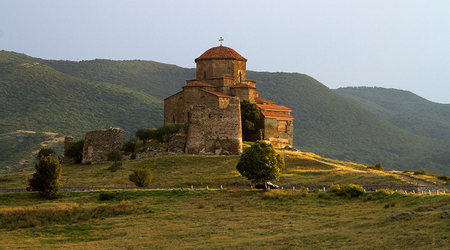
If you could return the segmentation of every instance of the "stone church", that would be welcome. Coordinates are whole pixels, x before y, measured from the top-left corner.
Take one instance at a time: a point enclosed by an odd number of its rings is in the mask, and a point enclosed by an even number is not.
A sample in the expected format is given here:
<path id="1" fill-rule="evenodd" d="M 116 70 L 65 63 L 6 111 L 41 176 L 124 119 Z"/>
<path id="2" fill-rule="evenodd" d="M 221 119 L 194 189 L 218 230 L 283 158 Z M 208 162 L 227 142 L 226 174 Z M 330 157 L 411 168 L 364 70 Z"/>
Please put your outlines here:
<path id="1" fill-rule="evenodd" d="M 225 46 L 221 45 L 211 48 L 195 59 L 196 65 L 196 79 L 187 80 L 181 91 L 169 97 L 164 100 L 164 125 L 189 123 L 188 132 L 186 136 L 186 153 L 199 154 L 238 154 L 242 152 L 242 134 L 240 108 L 240 100 L 248 100 L 259 107 L 261 114 L 261 122 L 257 125 L 260 129 L 257 133 L 258 138 L 269 142 L 278 148 L 293 145 L 293 118 L 290 114 L 291 109 L 278 105 L 271 101 L 260 97 L 256 87 L 256 82 L 246 78 L 246 64 L 247 60 L 233 49 Z"/>

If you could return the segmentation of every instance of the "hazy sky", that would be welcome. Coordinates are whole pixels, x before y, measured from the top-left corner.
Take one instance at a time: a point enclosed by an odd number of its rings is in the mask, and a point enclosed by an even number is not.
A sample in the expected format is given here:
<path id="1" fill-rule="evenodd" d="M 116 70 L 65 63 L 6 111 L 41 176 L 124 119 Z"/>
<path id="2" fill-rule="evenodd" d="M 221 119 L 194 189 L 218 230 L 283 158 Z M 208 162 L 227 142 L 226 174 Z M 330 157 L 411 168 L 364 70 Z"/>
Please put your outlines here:
<path id="1" fill-rule="evenodd" d="M 71 1 L 0 0 L 0 49 L 24 53 L 32 56 L 50 59 L 87 60 L 98 58 L 152 60 L 191 68 L 195 67 L 194 59 L 211 47 L 218 45 L 218 37 L 224 36 L 224 45 L 233 48 L 248 59 L 247 66 L 248 70 L 278 72 L 296 72 L 308 74 L 331 88 L 346 86 L 372 86 L 389 87 L 408 90 L 435 102 L 450 103 L 450 0 L 399 1 L 395 0 L 351 1 L 335 0 L 279 1 L 233 1 L 229 0 L 179 1 L 162 0 L 154 1 L 75 0 Z"/>

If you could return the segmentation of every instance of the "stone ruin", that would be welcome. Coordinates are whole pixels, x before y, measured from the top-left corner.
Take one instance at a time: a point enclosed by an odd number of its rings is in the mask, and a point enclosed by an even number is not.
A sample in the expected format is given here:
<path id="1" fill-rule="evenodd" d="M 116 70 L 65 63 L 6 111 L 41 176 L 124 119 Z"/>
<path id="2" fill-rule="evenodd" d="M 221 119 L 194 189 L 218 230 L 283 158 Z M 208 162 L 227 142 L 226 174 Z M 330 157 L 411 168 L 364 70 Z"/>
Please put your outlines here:
<path id="1" fill-rule="evenodd" d="M 110 129 L 93 131 L 86 133 L 85 138 L 83 149 L 83 154 L 82 163 L 86 164 L 93 163 L 91 164 L 101 163 L 107 161 L 107 157 L 110 152 L 114 150 L 121 150 L 125 142 L 125 131 L 120 128 L 108 128 Z"/>

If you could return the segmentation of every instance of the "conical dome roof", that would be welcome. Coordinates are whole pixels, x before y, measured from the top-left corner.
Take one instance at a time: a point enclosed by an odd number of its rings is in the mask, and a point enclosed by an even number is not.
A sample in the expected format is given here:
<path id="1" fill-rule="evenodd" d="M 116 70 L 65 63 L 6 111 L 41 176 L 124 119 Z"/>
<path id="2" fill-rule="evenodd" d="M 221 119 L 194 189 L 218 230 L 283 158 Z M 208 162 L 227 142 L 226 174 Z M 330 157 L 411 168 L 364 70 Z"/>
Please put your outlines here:
<path id="1" fill-rule="evenodd" d="M 205 52 L 199 57 L 195 59 L 195 63 L 199 60 L 218 59 L 231 59 L 236 60 L 247 61 L 247 60 L 233 49 L 228 47 L 222 46 L 218 46 L 209 49 Z"/>

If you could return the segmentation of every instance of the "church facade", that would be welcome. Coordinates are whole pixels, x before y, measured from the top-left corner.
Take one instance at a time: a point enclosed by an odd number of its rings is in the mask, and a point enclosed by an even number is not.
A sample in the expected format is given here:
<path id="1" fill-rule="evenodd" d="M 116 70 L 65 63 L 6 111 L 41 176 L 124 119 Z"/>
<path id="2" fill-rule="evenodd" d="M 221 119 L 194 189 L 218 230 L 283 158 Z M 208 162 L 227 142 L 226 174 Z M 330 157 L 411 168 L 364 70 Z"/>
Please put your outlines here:
<path id="1" fill-rule="evenodd" d="M 240 109 L 240 100 L 246 100 L 257 105 L 260 109 L 261 120 L 259 121 L 257 135 L 258 139 L 266 140 L 278 148 L 293 145 L 293 118 L 290 113 L 292 110 L 284 106 L 277 105 L 271 101 L 260 97 L 256 87 L 256 81 L 246 79 L 246 59 L 234 50 L 221 45 L 208 50 L 196 59 L 196 79 L 187 80 L 181 91 L 169 97 L 164 100 L 164 125 L 189 123 L 185 152 L 189 153 L 238 154 L 242 152 L 242 133 Z"/>

